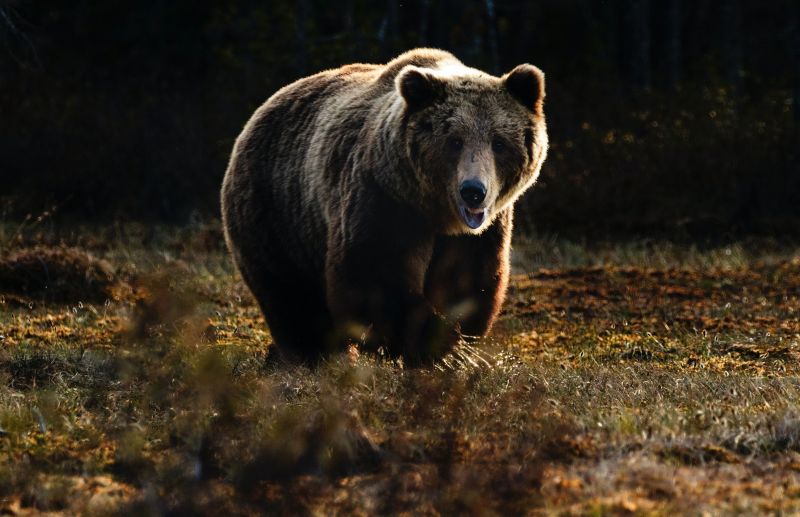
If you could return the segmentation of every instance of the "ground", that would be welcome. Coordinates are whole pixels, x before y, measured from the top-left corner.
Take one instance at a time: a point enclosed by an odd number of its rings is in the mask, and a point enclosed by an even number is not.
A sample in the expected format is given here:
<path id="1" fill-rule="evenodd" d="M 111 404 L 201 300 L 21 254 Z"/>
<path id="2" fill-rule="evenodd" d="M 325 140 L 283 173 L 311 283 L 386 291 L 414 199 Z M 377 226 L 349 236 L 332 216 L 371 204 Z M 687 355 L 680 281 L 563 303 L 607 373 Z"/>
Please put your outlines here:
<path id="1" fill-rule="evenodd" d="M 0 300 L 0 512 L 22 515 L 44 511 L 73 512 L 363 514 L 385 513 L 444 514 L 763 514 L 800 512 L 800 363 L 800 248 L 762 238 L 702 247 L 664 242 L 577 242 L 554 238 L 518 239 L 514 254 L 514 274 L 504 312 L 491 338 L 464 346 L 434 368 L 414 370 L 353 348 L 316 369 L 271 367 L 265 360 L 270 337 L 256 306 L 231 266 L 214 223 L 171 229 L 131 225 L 48 227 L 34 223 L 0 226 L 0 293 L 4 271 L 27 275 L 27 282 L 7 282 Z M 36 289 L 51 271 L 61 271 L 57 287 Z"/>

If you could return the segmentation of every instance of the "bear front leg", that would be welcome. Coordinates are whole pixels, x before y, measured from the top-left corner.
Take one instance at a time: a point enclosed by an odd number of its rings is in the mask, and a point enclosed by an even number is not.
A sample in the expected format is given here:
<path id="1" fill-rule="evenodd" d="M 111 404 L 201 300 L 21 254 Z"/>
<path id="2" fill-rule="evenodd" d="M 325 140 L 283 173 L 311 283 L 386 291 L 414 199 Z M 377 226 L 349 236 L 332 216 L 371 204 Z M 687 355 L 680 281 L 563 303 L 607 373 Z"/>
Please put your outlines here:
<path id="1" fill-rule="evenodd" d="M 361 283 L 349 283 L 345 285 L 340 278 L 328 284 L 336 289 L 337 295 L 332 297 L 330 303 L 340 337 L 347 341 L 361 342 L 371 349 L 382 347 L 393 357 L 403 357 L 406 364 L 412 366 L 432 362 L 446 354 L 461 338 L 456 326 L 437 313 L 421 294 L 405 291 L 401 287 Z"/>
<path id="2" fill-rule="evenodd" d="M 489 331 L 499 313 L 506 294 L 510 270 L 510 246 L 512 231 L 513 207 L 509 207 L 497 216 L 491 227 L 479 235 L 439 236 L 436 240 L 430 266 L 425 281 L 425 294 L 437 310 L 453 319 L 459 321 L 462 334 L 470 336 L 483 336 Z"/>
<path id="3" fill-rule="evenodd" d="M 407 364 L 418 364 L 432 361 L 443 355 L 457 343 L 460 337 L 457 325 L 438 313 L 423 294 L 425 273 L 432 253 L 434 238 L 424 221 L 410 210 L 379 194 L 361 192 L 349 194 L 339 214 L 351 216 L 330 225 L 326 266 L 326 299 L 342 339 L 365 340 L 369 346 L 384 346 L 392 356 L 403 356 Z"/>

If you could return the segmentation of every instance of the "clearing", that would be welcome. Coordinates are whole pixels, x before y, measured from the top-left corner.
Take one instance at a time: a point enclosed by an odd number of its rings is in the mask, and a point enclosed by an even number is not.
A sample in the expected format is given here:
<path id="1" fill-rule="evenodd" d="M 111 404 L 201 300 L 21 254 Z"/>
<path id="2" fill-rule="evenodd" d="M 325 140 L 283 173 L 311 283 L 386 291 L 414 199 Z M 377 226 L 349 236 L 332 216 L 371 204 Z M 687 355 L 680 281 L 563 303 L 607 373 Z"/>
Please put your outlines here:
<path id="1" fill-rule="evenodd" d="M 583 244 L 557 239 L 519 239 L 514 253 L 515 273 L 501 321 L 490 340 L 466 346 L 438 368 L 412 370 L 354 349 L 313 371 L 303 368 L 276 370 L 264 366 L 269 334 L 254 303 L 233 270 L 215 224 L 175 229 L 127 225 L 38 229 L 0 227 L 0 512 L 23 515 L 42 511 L 179 513 L 504 514 L 716 514 L 800 512 L 800 248 L 761 239 L 705 248 L 661 242 Z"/>

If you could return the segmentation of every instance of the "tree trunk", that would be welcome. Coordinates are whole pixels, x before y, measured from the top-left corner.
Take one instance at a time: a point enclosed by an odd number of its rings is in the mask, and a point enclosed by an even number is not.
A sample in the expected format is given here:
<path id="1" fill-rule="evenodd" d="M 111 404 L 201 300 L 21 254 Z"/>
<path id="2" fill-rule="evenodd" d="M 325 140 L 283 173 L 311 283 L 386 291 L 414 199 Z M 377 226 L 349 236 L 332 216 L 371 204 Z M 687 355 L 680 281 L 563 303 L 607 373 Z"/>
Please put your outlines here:
<path id="1" fill-rule="evenodd" d="M 667 84 L 667 88 L 674 91 L 678 88 L 681 81 L 681 17 L 680 0 L 668 0 L 666 8 L 665 57 L 665 63 Z"/>
<path id="2" fill-rule="evenodd" d="M 535 23 L 534 5 L 530 2 L 522 2 L 519 13 L 512 20 L 512 29 L 508 34 L 518 34 L 511 45 L 517 45 L 513 50 L 514 55 L 510 57 L 511 63 L 532 62 L 534 58 L 529 54 L 532 47 L 532 40 L 531 35 L 533 34 Z"/>
<path id="3" fill-rule="evenodd" d="M 360 36 L 355 25 L 355 9 L 354 0 L 345 0 L 343 3 L 344 28 L 346 36 L 348 57 L 350 62 L 357 61 L 357 51 L 360 45 Z"/>
<path id="4" fill-rule="evenodd" d="M 422 0 L 420 8 L 420 13 L 418 35 L 418 44 L 420 47 L 424 47 L 428 46 L 428 29 L 430 16 L 430 0 Z"/>
<path id="5" fill-rule="evenodd" d="M 793 7 L 791 15 L 790 38 L 792 66 L 793 72 L 793 105 L 795 128 L 800 132 L 800 2 L 795 1 Z"/>
<path id="6" fill-rule="evenodd" d="M 494 0 L 485 0 L 488 30 L 488 35 L 491 64 L 491 71 L 494 75 L 499 73 L 499 53 L 497 35 L 495 4 Z"/>
<path id="7" fill-rule="evenodd" d="M 738 0 L 724 0 L 721 12 L 721 45 L 723 76 L 730 87 L 734 96 L 738 96 L 741 91 L 741 76 L 742 68 L 740 26 L 740 16 Z"/>
<path id="8" fill-rule="evenodd" d="M 447 15 L 450 6 L 448 0 L 436 0 L 433 4 L 433 15 L 434 25 L 433 37 L 434 46 L 448 50 L 454 50 L 447 48 L 450 37 L 448 24 L 450 19 Z"/>
<path id="9" fill-rule="evenodd" d="M 630 86 L 635 90 L 642 90 L 650 88 L 650 40 L 651 36 L 649 18 L 649 0 L 627 0 L 624 5 L 622 14 L 624 66 L 626 78 Z"/>
<path id="10" fill-rule="evenodd" d="M 295 69 L 298 77 L 302 77 L 308 74 L 309 54 L 309 44 L 307 34 L 307 24 L 310 11 L 309 4 L 309 0 L 297 0 L 295 11 L 295 35 L 297 51 L 295 58 Z"/>
<path id="11" fill-rule="evenodd" d="M 387 7 L 387 11 L 383 28 L 385 31 L 383 42 L 383 51 L 384 57 L 386 60 L 393 58 L 396 53 L 398 42 L 398 0 L 388 0 Z"/>

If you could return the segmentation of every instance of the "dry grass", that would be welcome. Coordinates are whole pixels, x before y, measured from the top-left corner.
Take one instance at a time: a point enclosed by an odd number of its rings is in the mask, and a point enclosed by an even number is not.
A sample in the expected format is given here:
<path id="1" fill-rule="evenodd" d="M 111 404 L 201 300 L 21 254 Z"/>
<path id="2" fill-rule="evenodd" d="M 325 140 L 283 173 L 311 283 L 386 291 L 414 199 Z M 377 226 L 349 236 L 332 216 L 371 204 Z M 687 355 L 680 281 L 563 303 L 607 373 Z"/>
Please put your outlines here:
<path id="1" fill-rule="evenodd" d="M 257 513 L 588 514 L 750 514 L 800 511 L 800 424 L 798 358 L 800 343 L 800 255 L 796 248 L 768 243 L 742 243 L 703 251 L 666 243 L 586 246 L 557 240 L 529 240 L 518 247 L 509 302 L 494 336 L 434 369 L 410 370 L 381 358 L 351 352 L 332 358 L 317 369 L 269 369 L 264 362 L 269 335 L 251 298 L 235 275 L 212 226 L 177 230 L 127 226 L 83 231 L 77 227 L 0 239 L 10 250 L 81 249 L 113 265 L 114 279 L 130 287 L 96 303 L 67 287 L 60 298 L 32 290 L 0 294 L 0 510 L 20 514 L 50 511 L 102 513 Z"/>

